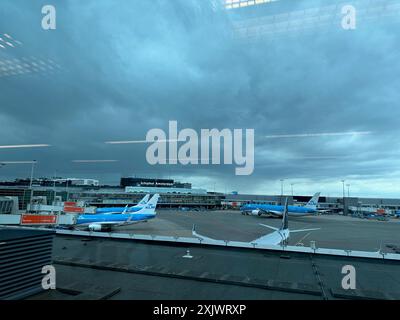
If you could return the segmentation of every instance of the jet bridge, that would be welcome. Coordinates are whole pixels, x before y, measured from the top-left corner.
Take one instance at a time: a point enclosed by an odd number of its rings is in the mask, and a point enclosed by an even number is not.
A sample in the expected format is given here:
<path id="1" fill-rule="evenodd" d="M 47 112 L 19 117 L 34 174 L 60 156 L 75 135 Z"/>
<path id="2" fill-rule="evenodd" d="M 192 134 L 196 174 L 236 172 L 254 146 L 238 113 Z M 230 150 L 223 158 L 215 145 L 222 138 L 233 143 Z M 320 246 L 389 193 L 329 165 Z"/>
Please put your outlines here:
<path id="1" fill-rule="evenodd" d="M 6 225 L 37 226 L 42 226 L 73 225 L 76 223 L 76 219 L 77 215 L 75 214 L 30 214 L 24 213 L 26 214 L 0 214 L 0 225 Z"/>

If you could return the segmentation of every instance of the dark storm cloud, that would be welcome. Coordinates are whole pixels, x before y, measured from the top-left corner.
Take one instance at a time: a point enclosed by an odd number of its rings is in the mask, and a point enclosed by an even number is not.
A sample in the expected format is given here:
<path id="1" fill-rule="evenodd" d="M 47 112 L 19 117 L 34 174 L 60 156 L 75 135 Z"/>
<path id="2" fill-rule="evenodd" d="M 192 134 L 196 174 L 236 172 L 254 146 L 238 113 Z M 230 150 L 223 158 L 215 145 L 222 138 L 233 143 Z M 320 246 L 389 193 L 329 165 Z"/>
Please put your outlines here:
<path id="1" fill-rule="evenodd" d="M 22 42 L 22 46 L 0 51 L 0 60 L 15 58 L 38 59 L 48 64 L 50 59 L 60 67 L 20 76 L 0 77 L 0 144 L 50 143 L 52 147 L 39 150 L 1 150 L 1 160 L 39 160 L 38 175 L 52 175 L 56 171 L 63 175 L 97 176 L 105 182 L 116 182 L 120 175 L 129 174 L 178 177 L 212 189 L 215 183 L 222 192 L 225 188 L 251 192 L 280 192 L 276 184 L 281 178 L 298 183 L 298 189 L 311 193 L 317 188 L 333 193 L 341 187 L 336 185 L 343 177 L 366 183 L 372 179 L 381 179 L 375 193 L 394 193 L 382 183 L 398 170 L 398 152 L 399 50 L 398 26 L 381 21 L 361 24 L 356 31 L 348 32 L 339 29 L 330 33 L 315 31 L 311 36 L 284 38 L 271 41 L 263 38 L 250 42 L 232 37 L 232 16 L 221 10 L 214 10 L 208 1 L 112 1 L 108 0 L 68 1 L 50 1 L 57 8 L 57 30 L 45 31 L 41 29 L 42 1 L 8 0 L 3 2 L 0 17 L 0 33 L 8 33 Z M 177 120 L 179 128 L 254 128 L 256 133 L 256 162 L 254 174 L 249 177 L 236 177 L 232 166 L 168 166 L 150 167 L 145 158 L 146 145 L 105 145 L 104 140 L 144 140 L 147 130 L 158 127 L 168 130 L 168 120 Z M 284 139 L 265 139 L 267 135 L 340 132 L 371 131 L 370 136 L 314 137 Z M 29 168 L 10 166 L 1 170 L 2 177 L 26 176 Z M 71 162 L 79 159 L 114 159 L 120 161 L 113 163 L 84 164 Z"/>

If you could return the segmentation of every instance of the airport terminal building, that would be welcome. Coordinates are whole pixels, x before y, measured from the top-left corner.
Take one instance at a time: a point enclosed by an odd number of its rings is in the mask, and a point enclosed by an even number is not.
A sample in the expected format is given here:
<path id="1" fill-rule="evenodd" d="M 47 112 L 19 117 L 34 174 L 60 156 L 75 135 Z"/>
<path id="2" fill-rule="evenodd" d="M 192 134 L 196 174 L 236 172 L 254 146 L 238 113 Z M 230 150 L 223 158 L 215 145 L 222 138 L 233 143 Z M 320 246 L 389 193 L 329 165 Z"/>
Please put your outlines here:
<path id="1" fill-rule="evenodd" d="M 58 178 L 54 181 L 50 179 L 38 179 L 33 181 L 31 189 L 29 179 L 19 179 L 14 181 L 0 182 L 0 210 L 5 213 L 10 213 L 18 210 L 25 211 L 30 203 L 46 205 L 64 201 L 81 201 L 87 206 L 101 207 L 134 205 L 146 194 L 160 193 L 161 197 L 159 203 L 159 208 L 223 209 L 238 209 L 242 206 L 250 203 L 273 204 L 282 204 L 287 197 L 290 205 L 304 205 L 309 201 L 312 195 L 297 196 L 281 195 L 258 195 L 234 193 L 226 194 L 214 192 L 209 192 L 205 189 L 195 188 L 189 183 L 176 182 L 172 179 L 158 179 L 125 177 L 120 179 L 120 185 L 113 186 L 96 183 L 87 183 L 87 181 L 96 181 L 92 179 L 80 179 L 81 183 L 76 180 Z M 387 213 L 393 213 L 400 210 L 400 199 L 378 198 L 338 197 L 329 197 L 321 196 L 318 205 L 320 209 L 326 210 L 331 213 L 342 213 L 371 212 L 378 209 L 383 210 Z M 13 202 L 17 204 L 13 208 Z"/>
<path id="2" fill-rule="evenodd" d="M 159 208 L 179 208 L 184 207 L 204 209 L 220 209 L 223 198 L 222 194 L 208 192 L 204 189 L 192 188 L 191 183 L 183 183 L 168 179 L 129 178 L 121 178 L 120 185 L 111 186 L 107 185 L 81 184 L 76 183 L 72 184 L 69 179 L 64 179 L 58 178 L 54 180 L 48 179 L 34 179 L 31 188 L 29 179 L 19 179 L 14 181 L 0 182 L 0 197 L 15 197 L 18 201 L 18 206 L 19 210 L 26 210 L 30 203 L 51 204 L 55 202 L 66 201 L 83 201 L 88 206 L 92 206 L 101 207 L 133 205 L 137 203 L 145 194 L 151 194 L 158 193 L 162 195 L 159 204 Z M 90 179 L 82 179 L 83 182 Z"/>

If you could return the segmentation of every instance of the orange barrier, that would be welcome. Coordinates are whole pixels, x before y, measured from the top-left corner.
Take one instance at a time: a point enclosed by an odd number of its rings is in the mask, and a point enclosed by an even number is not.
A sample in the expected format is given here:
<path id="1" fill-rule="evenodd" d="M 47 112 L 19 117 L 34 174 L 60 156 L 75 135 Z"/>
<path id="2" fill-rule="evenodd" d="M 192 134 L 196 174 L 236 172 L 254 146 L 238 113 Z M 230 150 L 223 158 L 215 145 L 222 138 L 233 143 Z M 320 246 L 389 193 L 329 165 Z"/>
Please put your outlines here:
<path id="1" fill-rule="evenodd" d="M 23 214 L 21 218 L 21 225 L 35 225 L 52 224 L 56 224 L 57 222 L 57 216 L 55 215 L 41 215 L 27 214 Z"/>

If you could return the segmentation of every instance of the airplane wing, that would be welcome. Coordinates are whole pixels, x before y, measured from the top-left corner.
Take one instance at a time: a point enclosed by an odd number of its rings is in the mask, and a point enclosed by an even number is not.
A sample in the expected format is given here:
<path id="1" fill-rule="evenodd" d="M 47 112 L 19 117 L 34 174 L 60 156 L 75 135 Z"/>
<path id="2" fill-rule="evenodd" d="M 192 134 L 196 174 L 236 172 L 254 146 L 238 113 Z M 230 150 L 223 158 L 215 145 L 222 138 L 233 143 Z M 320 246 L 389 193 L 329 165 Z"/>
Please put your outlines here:
<path id="1" fill-rule="evenodd" d="M 212 238 L 206 237 L 197 233 L 196 230 L 196 228 L 194 224 L 192 230 L 192 235 L 202 240 L 211 241 L 220 241 L 222 240 L 217 240 Z"/>
<path id="2" fill-rule="evenodd" d="M 250 242 L 248 243 L 255 243 L 262 245 L 279 245 L 282 241 L 284 239 L 282 234 L 278 231 L 270 234 L 265 235 Z M 224 243 L 224 241 L 222 240 L 218 240 L 201 235 L 196 232 L 195 225 L 193 225 L 192 234 L 193 236 L 202 240 Z M 269 227 L 274 230 L 279 230 L 275 228 L 266 225 L 264 226 Z"/>
<path id="3" fill-rule="evenodd" d="M 121 213 L 123 214 L 127 214 L 128 209 L 128 205 L 126 205 L 123 212 Z"/>
<path id="4" fill-rule="evenodd" d="M 250 242 L 252 243 L 256 243 L 260 245 L 278 245 L 285 239 L 284 236 L 277 231 L 270 234 L 265 235 Z"/>

